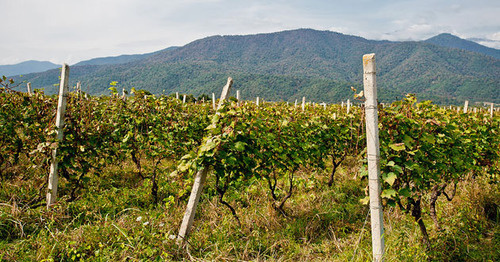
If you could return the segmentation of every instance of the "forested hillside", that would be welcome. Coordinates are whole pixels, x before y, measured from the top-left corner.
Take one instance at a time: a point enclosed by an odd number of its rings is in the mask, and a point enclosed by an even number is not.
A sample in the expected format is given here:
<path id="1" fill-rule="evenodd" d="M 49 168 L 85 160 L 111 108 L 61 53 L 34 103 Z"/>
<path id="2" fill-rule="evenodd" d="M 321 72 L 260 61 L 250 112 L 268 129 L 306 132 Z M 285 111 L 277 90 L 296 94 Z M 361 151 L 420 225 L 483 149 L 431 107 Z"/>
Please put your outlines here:
<path id="1" fill-rule="evenodd" d="M 117 81 L 119 87 L 129 90 L 133 87 L 147 90 L 151 92 L 168 94 L 174 92 L 190 93 L 196 96 L 215 92 L 227 76 L 232 76 L 238 84 L 234 87 L 241 90 L 243 99 L 254 99 L 256 95 L 271 100 L 292 101 L 303 96 L 315 102 L 336 102 L 347 99 L 350 86 L 359 87 L 362 79 L 361 58 L 364 53 L 377 53 L 377 57 L 379 96 L 381 101 L 391 101 L 402 97 L 407 93 L 416 93 L 419 99 L 431 99 L 438 103 L 461 103 L 465 100 L 495 102 L 500 102 L 500 60 L 477 53 L 421 42 L 396 42 L 368 40 L 364 38 L 326 31 L 319 31 L 308 29 L 301 29 L 276 33 L 240 36 L 213 36 L 198 40 L 176 49 L 159 52 L 144 59 L 122 64 L 95 66 L 76 66 L 71 68 L 70 84 L 75 85 L 76 81 L 82 81 L 83 91 L 95 94 L 108 94 L 109 82 Z M 47 93 L 55 93 L 54 82 L 60 72 L 54 70 L 43 73 L 27 75 L 22 78 L 17 78 L 16 81 L 31 81 L 35 87 L 43 87 Z"/>

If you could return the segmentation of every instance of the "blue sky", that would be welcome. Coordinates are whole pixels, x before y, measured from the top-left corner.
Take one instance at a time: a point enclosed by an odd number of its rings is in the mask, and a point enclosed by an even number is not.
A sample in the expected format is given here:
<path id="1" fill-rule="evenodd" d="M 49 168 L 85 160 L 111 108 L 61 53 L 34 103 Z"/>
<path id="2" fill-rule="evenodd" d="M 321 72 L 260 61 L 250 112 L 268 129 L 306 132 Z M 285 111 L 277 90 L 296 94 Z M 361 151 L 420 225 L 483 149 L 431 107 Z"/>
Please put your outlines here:
<path id="1" fill-rule="evenodd" d="M 418 1 L 372 0 L 329 1 L 325 0 L 277 0 L 273 1 L 255 0 L 44 0 L 0 0 L 0 9 L 2 13 L 0 51 L 0 64 L 12 64 L 32 59 L 71 64 L 84 60 L 97 57 L 152 52 L 171 46 L 181 46 L 197 39 L 213 35 L 237 35 L 265 33 L 301 28 L 309 28 L 334 31 L 379 40 L 423 40 L 443 32 L 448 32 L 463 38 L 472 38 L 484 45 L 500 49 L 500 0 L 439 1 L 423 0 Z"/>

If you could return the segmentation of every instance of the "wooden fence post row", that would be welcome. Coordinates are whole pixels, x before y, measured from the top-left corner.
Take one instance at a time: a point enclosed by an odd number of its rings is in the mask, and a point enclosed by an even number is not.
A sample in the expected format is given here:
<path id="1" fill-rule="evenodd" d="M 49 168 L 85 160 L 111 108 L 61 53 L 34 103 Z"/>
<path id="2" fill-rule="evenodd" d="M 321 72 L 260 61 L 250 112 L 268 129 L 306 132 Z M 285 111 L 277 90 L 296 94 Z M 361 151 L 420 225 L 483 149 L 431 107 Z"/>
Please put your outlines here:
<path id="1" fill-rule="evenodd" d="M 63 139 L 64 115 L 66 110 L 66 106 L 68 89 L 69 67 L 67 64 L 63 64 L 62 69 L 59 90 L 58 104 L 56 118 L 56 140 L 60 143 Z M 48 182 L 47 203 L 47 209 L 55 202 L 57 197 L 58 181 L 58 169 L 57 152 L 58 148 L 57 147 L 53 149 L 52 155 L 52 159 L 49 176 Z"/>
<path id="2" fill-rule="evenodd" d="M 383 215 L 380 196 L 381 192 L 380 175 L 380 152 L 379 143 L 378 120 L 376 76 L 375 61 L 375 54 L 367 54 L 363 56 L 364 81 L 364 95 L 366 99 L 365 105 L 366 123 L 367 150 L 369 181 L 369 191 L 370 205 L 371 221 L 372 243 L 373 261 L 382 261 L 384 253 L 384 238 Z M 348 106 L 349 109 L 349 101 Z"/>

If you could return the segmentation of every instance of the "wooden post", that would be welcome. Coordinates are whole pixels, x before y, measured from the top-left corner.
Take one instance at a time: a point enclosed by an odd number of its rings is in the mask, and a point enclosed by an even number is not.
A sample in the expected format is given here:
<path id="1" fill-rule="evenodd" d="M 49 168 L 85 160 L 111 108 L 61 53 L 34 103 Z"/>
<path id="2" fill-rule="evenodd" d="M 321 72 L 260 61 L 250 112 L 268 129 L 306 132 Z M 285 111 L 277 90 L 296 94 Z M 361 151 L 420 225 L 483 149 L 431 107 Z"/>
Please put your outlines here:
<path id="1" fill-rule="evenodd" d="M 77 97 L 80 98 L 81 94 L 81 83 L 79 80 L 76 85 L 76 89 Z M 123 94 L 124 92 L 124 87 L 122 90 Z"/>
<path id="2" fill-rule="evenodd" d="M 464 104 L 464 106 L 463 113 L 467 113 L 468 109 L 468 106 L 469 102 L 467 99 Z"/>
<path id="3" fill-rule="evenodd" d="M 64 116 L 66 109 L 66 105 L 68 89 L 69 67 L 67 64 L 63 64 L 62 68 L 59 91 L 58 104 L 56 118 L 56 139 L 59 144 L 63 139 Z M 47 209 L 55 202 L 57 197 L 58 181 L 58 174 L 57 147 L 53 149 L 52 155 L 52 159 L 49 176 L 48 182 L 47 203 Z"/>
<path id="4" fill-rule="evenodd" d="M 223 88 L 221 95 L 221 97 L 218 104 L 217 109 L 218 111 L 222 105 L 224 101 L 225 100 L 226 100 L 233 82 L 232 78 L 230 77 L 229 77 L 226 84 Z M 218 112 L 217 114 L 219 114 Z"/>
<path id="5" fill-rule="evenodd" d="M 373 261 L 382 261 L 384 253 L 384 238 L 383 213 L 380 196 L 381 192 L 380 175 L 380 156 L 379 141 L 378 120 L 377 95 L 375 61 L 375 54 L 367 54 L 363 56 L 364 81 L 364 94 L 366 99 L 365 104 L 367 147 L 369 182 L 370 211 L 371 215 L 372 245 Z"/>
<path id="6" fill-rule="evenodd" d="M 305 103 L 306 99 L 307 98 L 303 97 L 302 102 L 302 111 L 305 111 Z"/>
<path id="7" fill-rule="evenodd" d="M 215 93 L 212 93 L 212 105 L 214 112 L 216 109 L 216 104 L 215 97 Z"/>
<path id="8" fill-rule="evenodd" d="M 176 92 L 176 99 L 179 99 L 179 94 L 180 93 Z"/>
<path id="9" fill-rule="evenodd" d="M 298 104 L 298 100 L 296 98 L 295 102 L 295 106 L 296 108 Z"/>
<path id="10" fill-rule="evenodd" d="M 240 104 L 240 90 L 237 90 L 236 95 L 237 102 L 237 106 L 241 105 Z"/>
<path id="11" fill-rule="evenodd" d="M 190 229 L 193 223 L 196 210 L 203 188 L 209 168 L 208 166 L 204 166 L 196 174 L 193 186 L 188 203 L 185 214 L 183 218 L 177 238 L 177 244 L 182 245 L 186 239 L 190 231 Z M 233 82 L 231 77 L 229 77 L 227 83 L 224 87 L 221 95 L 217 110 L 218 111 L 227 97 L 231 88 Z M 211 138 L 206 142 L 209 142 L 213 139 Z M 216 114 L 220 114 L 217 111 Z"/>
<path id="12" fill-rule="evenodd" d="M 32 93 L 31 82 L 28 82 L 27 85 L 27 89 L 28 95 L 31 95 Z"/>
<path id="13" fill-rule="evenodd" d="M 346 110 L 347 114 L 349 114 L 351 105 L 350 100 L 349 98 L 347 101 L 347 112 Z"/>
<path id="14" fill-rule="evenodd" d="M 494 103 L 491 103 L 490 108 L 490 114 L 491 118 L 493 118 L 494 108 Z"/>
<path id="15" fill-rule="evenodd" d="M 341 108 L 345 107 L 344 106 L 344 102 L 342 100 L 341 104 Z"/>
<path id="16" fill-rule="evenodd" d="M 259 101 L 260 103 L 259 98 L 259 97 L 256 98 L 256 102 L 257 108 L 259 105 Z"/>
<path id="17" fill-rule="evenodd" d="M 183 104 L 186 103 L 186 94 L 185 95 L 184 93 L 182 102 Z"/>

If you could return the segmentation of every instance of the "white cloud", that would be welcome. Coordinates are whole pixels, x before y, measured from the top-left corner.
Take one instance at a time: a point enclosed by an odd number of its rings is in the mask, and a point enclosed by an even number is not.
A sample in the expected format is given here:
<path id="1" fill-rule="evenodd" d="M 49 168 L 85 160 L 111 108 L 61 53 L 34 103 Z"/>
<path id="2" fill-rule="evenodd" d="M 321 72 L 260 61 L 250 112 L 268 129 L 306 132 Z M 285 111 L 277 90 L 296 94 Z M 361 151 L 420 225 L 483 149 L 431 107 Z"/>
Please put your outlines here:
<path id="1" fill-rule="evenodd" d="M 500 32 L 498 32 L 491 34 L 489 37 L 489 39 L 497 41 L 500 41 Z"/>

